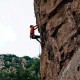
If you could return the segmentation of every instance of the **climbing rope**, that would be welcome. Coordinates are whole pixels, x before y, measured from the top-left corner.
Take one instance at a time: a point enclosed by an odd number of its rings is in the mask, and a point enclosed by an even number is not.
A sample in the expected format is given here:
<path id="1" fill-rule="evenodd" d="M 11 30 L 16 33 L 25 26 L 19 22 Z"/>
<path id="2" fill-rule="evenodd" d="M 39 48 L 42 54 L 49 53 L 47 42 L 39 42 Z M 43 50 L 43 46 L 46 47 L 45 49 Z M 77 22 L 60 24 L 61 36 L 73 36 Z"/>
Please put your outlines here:
<path id="1" fill-rule="evenodd" d="M 41 53 L 41 44 L 39 44 L 39 56 Z"/>

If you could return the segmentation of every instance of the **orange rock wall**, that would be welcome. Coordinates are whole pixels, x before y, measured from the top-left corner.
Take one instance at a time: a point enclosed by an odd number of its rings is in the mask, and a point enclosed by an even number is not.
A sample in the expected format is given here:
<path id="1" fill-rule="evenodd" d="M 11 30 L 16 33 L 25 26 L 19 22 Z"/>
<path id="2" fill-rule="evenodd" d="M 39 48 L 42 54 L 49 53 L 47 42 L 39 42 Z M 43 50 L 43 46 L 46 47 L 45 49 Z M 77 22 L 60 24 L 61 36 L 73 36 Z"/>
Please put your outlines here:
<path id="1" fill-rule="evenodd" d="M 80 79 L 80 75 L 79 77 L 74 79 L 74 76 L 72 75 L 72 77 L 68 79 L 66 79 L 66 77 L 63 79 L 62 76 L 64 71 L 67 67 L 70 62 L 71 65 L 72 57 L 76 55 L 80 45 L 80 0 L 34 0 L 34 7 L 36 19 L 37 26 L 38 25 L 41 38 L 41 45 L 42 49 L 41 58 L 41 63 L 40 67 L 41 75 L 41 80 L 75 80 L 79 80 Z M 76 72 L 75 74 L 74 73 L 70 73 L 73 74 L 76 75 L 80 73 Z M 75 60 L 79 62 L 80 60 Z M 74 65 L 76 63 L 75 61 Z M 78 55 L 80 55 L 79 53 Z"/>

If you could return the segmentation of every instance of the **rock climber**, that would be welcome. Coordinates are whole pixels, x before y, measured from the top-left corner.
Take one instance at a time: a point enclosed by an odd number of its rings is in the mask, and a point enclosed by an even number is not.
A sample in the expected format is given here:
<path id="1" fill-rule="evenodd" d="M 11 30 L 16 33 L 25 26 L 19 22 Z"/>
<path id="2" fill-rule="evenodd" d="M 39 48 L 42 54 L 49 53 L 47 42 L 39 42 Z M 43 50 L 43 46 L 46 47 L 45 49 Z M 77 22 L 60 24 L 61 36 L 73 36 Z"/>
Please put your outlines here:
<path id="1" fill-rule="evenodd" d="M 35 39 L 39 42 L 41 41 L 39 39 L 40 37 L 41 36 L 37 35 L 34 34 L 36 29 L 38 28 L 37 25 L 33 26 L 34 25 L 30 25 L 30 38 Z"/>

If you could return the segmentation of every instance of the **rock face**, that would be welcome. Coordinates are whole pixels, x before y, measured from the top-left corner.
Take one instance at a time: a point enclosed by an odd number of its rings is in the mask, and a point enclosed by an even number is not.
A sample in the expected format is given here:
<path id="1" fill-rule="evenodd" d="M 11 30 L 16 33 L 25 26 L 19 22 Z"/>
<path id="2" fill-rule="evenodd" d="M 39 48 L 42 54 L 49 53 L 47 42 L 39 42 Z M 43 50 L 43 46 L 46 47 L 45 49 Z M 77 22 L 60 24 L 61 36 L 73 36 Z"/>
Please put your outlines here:
<path id="1" fill-rule="evenodd" d="M 80 80 L 80 0 L 34 0 L 34 7 L 36 18 L 36 23 L 38 24 L 39 30 L 41 37 L 41 45 L 42 49 L 41 58 L 41 63 L 40 67 L 41 73 L 41 80 Z"/>

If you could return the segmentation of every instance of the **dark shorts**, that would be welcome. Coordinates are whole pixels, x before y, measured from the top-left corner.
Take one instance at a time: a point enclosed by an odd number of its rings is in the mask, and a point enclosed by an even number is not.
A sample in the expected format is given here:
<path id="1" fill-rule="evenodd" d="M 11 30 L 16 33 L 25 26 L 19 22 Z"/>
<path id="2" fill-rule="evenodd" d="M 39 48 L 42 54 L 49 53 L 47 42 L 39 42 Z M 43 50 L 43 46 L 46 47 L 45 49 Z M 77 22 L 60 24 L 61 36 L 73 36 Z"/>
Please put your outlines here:
<path id="1" fill-rule="evenodd" d="M 35 39 L 40 38 L 40 36 L 36 35 L 35 36 L 32 32 L 30 35 L 30 38 Z"/>
<path id="2" fill-rule="evenodd" d="M 30 38 L 34 38 L 34 34 L 32 33 L 30 33 Z"/>

